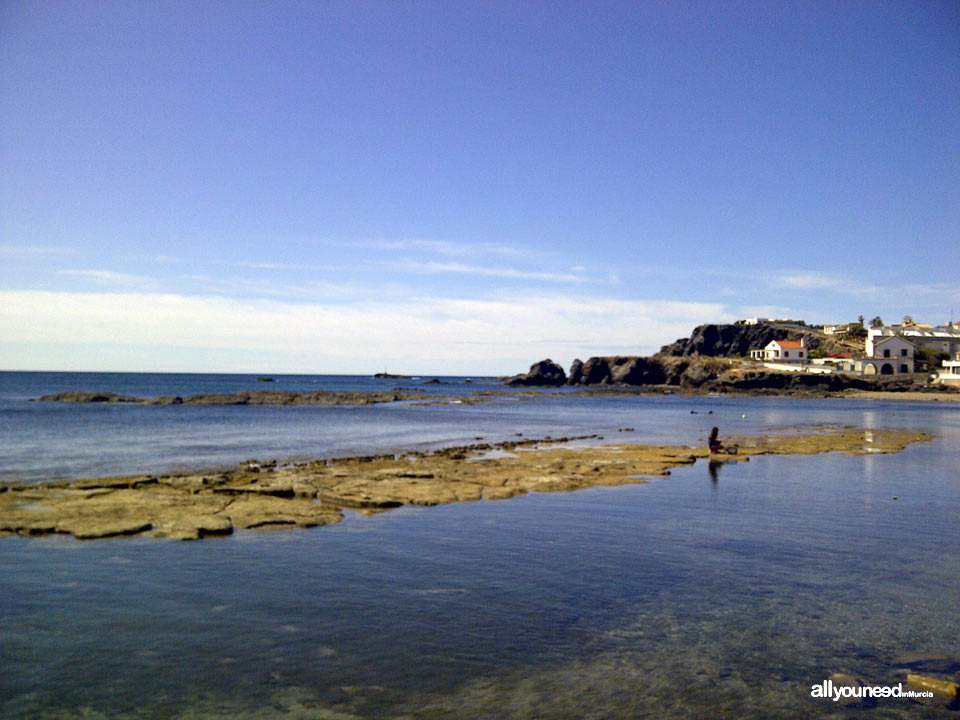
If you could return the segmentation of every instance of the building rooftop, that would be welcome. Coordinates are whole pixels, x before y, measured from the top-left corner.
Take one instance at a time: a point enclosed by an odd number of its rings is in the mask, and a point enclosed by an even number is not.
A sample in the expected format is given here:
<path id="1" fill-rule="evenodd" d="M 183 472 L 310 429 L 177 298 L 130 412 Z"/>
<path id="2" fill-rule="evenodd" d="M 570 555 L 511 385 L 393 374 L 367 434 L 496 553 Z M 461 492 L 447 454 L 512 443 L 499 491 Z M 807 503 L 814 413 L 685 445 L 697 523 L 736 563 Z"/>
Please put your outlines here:
<path id="1" fill-rule="evenodd" d="M 960 329 L 956 328 L 942 327 L 935 328 L 915 326 L 902 326 L 896 325 L 882 328 L 878 330 L 874 329 L 872 334 L 877 335 L 877 334 L 886 336 L 899 335 L 906 337 L 918 337 L 952 339 L 960 339 Z"/>
<path id="2" fill-rule="evenodd" d="M 895 339 L 899 339 L 911 345 L 915 344 L 906 337 L 902 335 L 896 334 L 898 335 L 891 335 L 885 336 L 875 341 L 874 346 L 879 345 L 891 340 Z"/>

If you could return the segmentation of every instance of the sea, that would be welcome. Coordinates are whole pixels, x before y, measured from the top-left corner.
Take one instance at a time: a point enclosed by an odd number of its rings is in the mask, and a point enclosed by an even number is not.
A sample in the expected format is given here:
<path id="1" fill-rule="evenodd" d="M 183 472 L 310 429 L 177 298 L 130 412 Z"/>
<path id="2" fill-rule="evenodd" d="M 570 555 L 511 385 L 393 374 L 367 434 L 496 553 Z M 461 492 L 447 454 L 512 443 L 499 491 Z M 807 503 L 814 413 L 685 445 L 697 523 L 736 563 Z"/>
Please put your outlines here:
<path id="1" fill-rule="evenodd" d="M 942 698 L 872 698 L 853 702 L 814 697 L 812 688 L 840 672 L 871 686 L 907 686 L 907 672 L 957 681 L 960 674 L 960 403 L 631 393 L 596 397 L 549 390 L 502 396 L 508 388 L 487 377 L 276 376 L 268 384 L 251 375 L 0 372 L 0 480 L 26 483 L 150 472 L 227 468 L 249 459 L 305 459 L 407 451 L 512 439 L 599 435 L 590 441 L 701 445 L 714 425 L 722 438 L 821 423 L 930 432 L 937 437 L 896 454 L 763 456 L 713 469 L 700 462 L 646 483 L 429 507 L 403 507 L 371 517 L 349 512 L 339 525 L 284 531 L 238 531 L 230 537 L 187 542 L 131 537 L 83 542 L 68 537 L 0 538 L 0 718 L 240 719 L 463 718 L 958 718 L 960 707 Z M 376 391 L 395 388 L 449 396 L 441 402 L 340 406 L 104 405 L 34 402 L 33 397 L 69 390 L 99 391 L 146 397 L 259 389 Z M 463 402 L 478 391 L 492 392 L 482 403 Z"/>

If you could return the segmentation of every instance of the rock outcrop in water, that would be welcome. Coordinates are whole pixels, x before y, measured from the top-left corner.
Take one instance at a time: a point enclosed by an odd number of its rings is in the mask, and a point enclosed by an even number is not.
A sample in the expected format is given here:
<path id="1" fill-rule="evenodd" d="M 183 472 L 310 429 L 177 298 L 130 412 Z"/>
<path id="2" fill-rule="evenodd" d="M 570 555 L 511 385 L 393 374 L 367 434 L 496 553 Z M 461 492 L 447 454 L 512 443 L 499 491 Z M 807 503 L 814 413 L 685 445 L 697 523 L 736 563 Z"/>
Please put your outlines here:
<path id="1" fill-rule="evenodd" d="M 193 405 L 361 405 L 408 400 L 431 400 L 444 399 L 444 396 L 396 391 L 375 392 L 327 391 L 297 392 L 258 390 L 216 394 L 200 394 L 186 397 L 174 396 L 164 396 L 153 398 L 140 398 L 110 393 L 69 391 L 40 397 L 36 401 L 119 404 L 126 403 L 164 405 L 188 404 Z"/>
<path id="2" fill-rule="evenodd" d="M 527 373 L 514 376 L 505 381 L 509 386 L 551 386 L 555 387 L 564 385 L 567 381 L 567 377 L 561 366 L 549 359 L 547 359 L 533 364 Z"/>
<path id="3" fill-rule="evenodd" d="M 610 356 L 606 357 L 592 357 L 585 362 L 575 361 L 568 381 L 568 385 L 628 385 L 632 386 L 665 385 L 694 388 L 715 377 L 730 367 L 730 361 L 713 358 L 677 358 L 658 356 L 647 357 L 639 356 Z"/>

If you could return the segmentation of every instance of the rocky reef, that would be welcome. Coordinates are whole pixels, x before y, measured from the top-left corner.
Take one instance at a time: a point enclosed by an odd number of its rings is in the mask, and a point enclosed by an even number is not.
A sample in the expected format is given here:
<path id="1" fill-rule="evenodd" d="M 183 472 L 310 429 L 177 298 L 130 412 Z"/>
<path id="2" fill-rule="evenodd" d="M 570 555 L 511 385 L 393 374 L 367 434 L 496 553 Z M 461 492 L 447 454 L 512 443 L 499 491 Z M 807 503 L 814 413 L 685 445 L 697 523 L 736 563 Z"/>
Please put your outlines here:
<path id="1" fill-rule="evenodd" d="M 287 391 L 258 390 L 216 394 L 201 394 L 184 397 L 176 396 L 162 396 L 154 398 L 142 398 L 102 392 L 88 392 L 70 391 L 38 397 L 38 401 L 86 403 L 176 405 L 185 404 L 204 405 L 361 405 L 408 400 L 432 400 L 447 399 L 443 396 L 399 391 L 370 392 L 334 391 L 291 392 Z"/>
<path id="2" fill-rule="evenodd" d="M 308 527 L 339 522 L 344 508 L 373 514 L 403 505 L 429 505 L 465 501 L 505 499 L 531 492 L 574 490 L 592 486 L 643 482 L 644 477 L 667 475 L 671 469 L 709 456 L 706 447 L 647 445 L 611 445 L 571 446 L 569 440 L 602 439 L 591 436 L 471 445 L 432 452 L 333 459 L 294 464 L 248 461 L 235 469 L 216 472 L 141 476 L 39 484 L 0 484 L 0 534 L 32 536 L 63 533 L 86 539 L 141 534 L 183 540 L 230 534 L 236 528 L 279 528 Z M 933 438 L 924 433 L 825 426 L 787 429 L 761 438 L 725 438 L 726 445 L 739 445 L 739 454 L 723 458 L 740 462 L 759 454 L 801 454 L 837 451 L 853 454 L 895 452 L 912 443 Z"/>

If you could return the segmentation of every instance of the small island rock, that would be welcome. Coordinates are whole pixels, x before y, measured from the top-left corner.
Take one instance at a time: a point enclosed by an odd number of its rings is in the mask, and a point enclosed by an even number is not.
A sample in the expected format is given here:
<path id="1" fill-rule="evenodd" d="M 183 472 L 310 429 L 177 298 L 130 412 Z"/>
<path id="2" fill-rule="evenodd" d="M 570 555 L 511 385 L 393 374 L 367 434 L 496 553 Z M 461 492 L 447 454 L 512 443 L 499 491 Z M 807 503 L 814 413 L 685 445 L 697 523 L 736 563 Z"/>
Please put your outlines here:
<path id="1" fill-rule="evenodd" d="M 528 373 L 514 376 L 506 381 L 509 386 L 561 386 L 567 382 L 567 377 L 562 367 L 550 359 L 546 359 L 532 365 Z"/>

